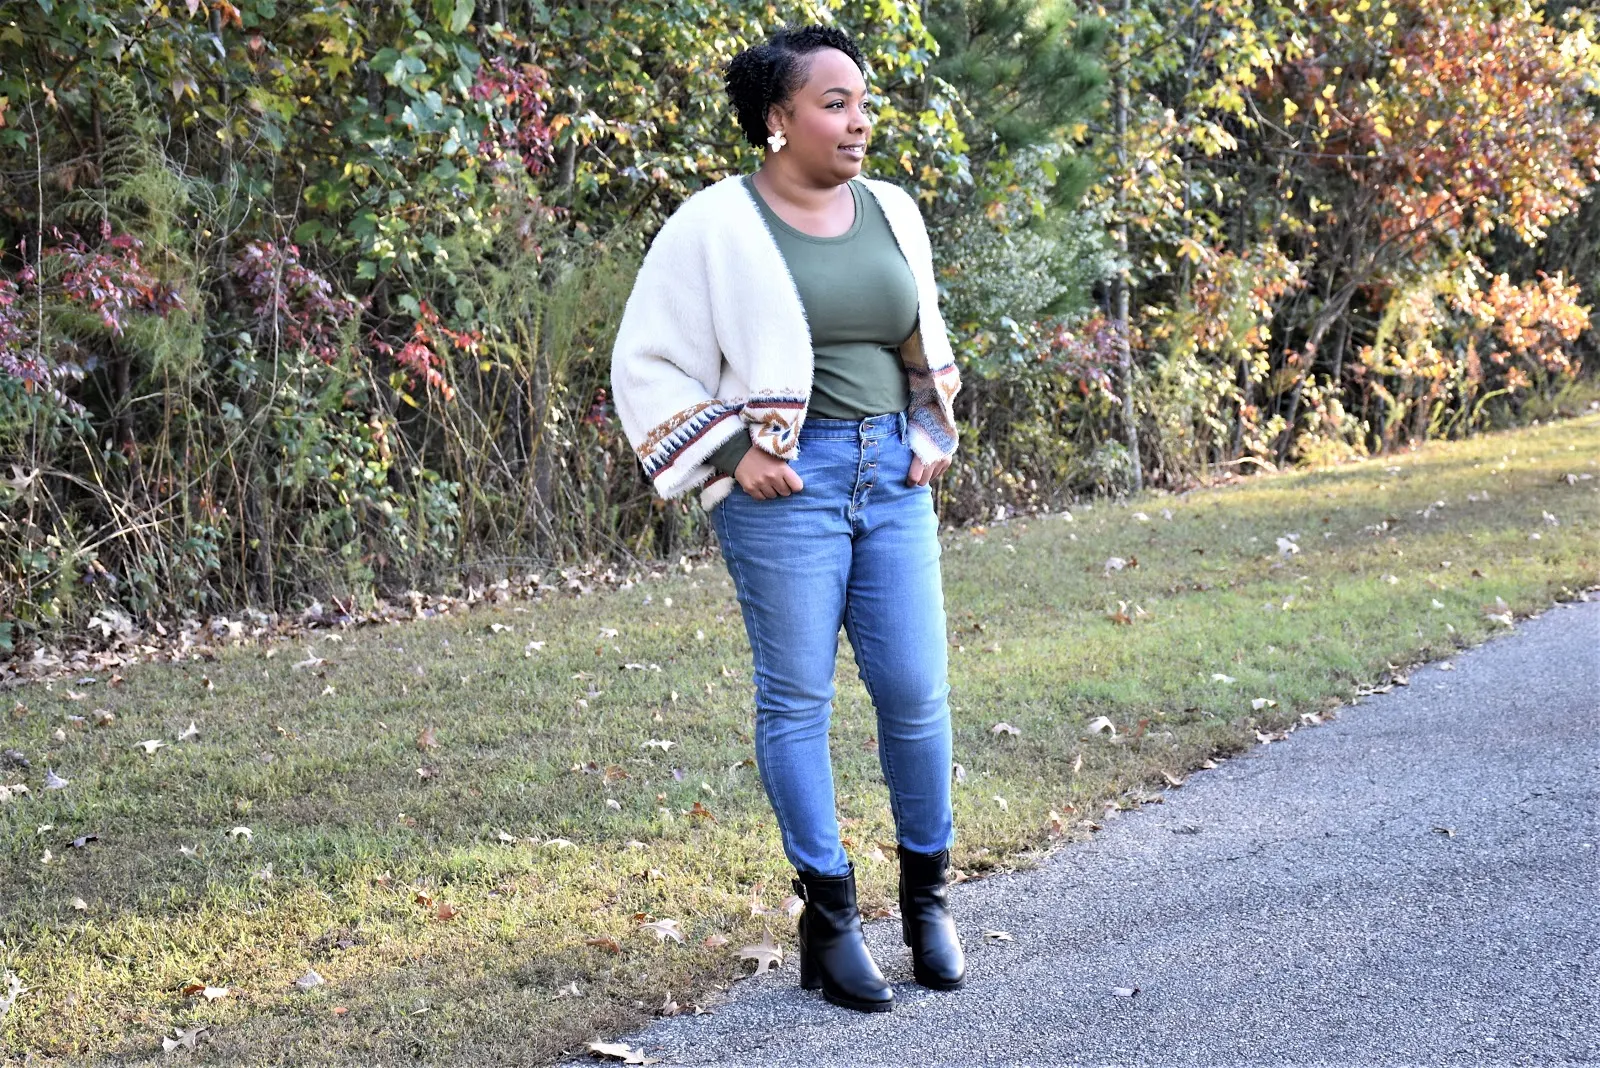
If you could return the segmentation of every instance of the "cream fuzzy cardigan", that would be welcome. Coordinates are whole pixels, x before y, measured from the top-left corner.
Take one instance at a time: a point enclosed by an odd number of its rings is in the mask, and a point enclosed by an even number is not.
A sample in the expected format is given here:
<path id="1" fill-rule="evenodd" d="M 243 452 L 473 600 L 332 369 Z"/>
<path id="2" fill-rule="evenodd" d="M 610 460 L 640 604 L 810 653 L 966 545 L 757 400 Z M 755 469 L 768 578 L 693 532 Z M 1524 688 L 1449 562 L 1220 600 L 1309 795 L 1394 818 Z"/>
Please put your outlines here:
<path id="1" fill-rule="evenodd" d="M 737 433 L 748 432 L 754 446 L 784 460 L 794 460 L 812 386 L 813 352 L 803 306 L 782 255 L 748 189 L 736 173 L 694 193 L 663 223 L 642 263 L 619 325 L 611 367 L 612 396 L 625 434 L 660 497 L 673 498 L 703 483 L 699 501 L 709 511 L 732 491 L 734 479 L 712 468 L 707 457 Z M 858 177 L 853 180 L 875 195 L 917 282 L 919 326 L 899 348 L 911 394 L 907 412 L 911 448 L 926 463 L 952 455 L 959 440 L 951 404 L 961 385 L 944 322 L 939 312 L 929 238 L 914 198 L 892 182 Z"/>

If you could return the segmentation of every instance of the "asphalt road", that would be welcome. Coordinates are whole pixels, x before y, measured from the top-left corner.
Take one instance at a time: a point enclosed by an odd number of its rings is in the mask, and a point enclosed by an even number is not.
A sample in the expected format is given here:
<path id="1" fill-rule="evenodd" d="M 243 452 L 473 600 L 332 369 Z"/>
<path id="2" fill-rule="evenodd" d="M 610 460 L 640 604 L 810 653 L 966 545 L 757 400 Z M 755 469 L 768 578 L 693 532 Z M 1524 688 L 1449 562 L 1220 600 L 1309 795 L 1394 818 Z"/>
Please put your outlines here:
<path id="1" fill-rule="evenodd" d="M 867 923 L 869 946 L 897 992 L 894 1012 L 860 1015 L 800 989 L 793 955 L 780 971 L 737 983 L 706 1015 L 665 1019 L 621 1040 L 666 1065 L 751 1065 L 765 1068 L 885 1065 L 1537 1065 L 1600 1064 L 1600 600 L 1559 605 L 1452 661 L 1416 669 L 1406 686 L 1340 710 L 1337 718 L 1196 773 L 1164 801 L 1110 819 L 1092 841 L 1066 847 L 1035 870 L 953 886 L 952 904 L 968 955 L 968 987 L 944 994 L 915 985 L 896 919 Z M 986 940 L 983 929 L 1007 930 L 1012 941 Z"/>

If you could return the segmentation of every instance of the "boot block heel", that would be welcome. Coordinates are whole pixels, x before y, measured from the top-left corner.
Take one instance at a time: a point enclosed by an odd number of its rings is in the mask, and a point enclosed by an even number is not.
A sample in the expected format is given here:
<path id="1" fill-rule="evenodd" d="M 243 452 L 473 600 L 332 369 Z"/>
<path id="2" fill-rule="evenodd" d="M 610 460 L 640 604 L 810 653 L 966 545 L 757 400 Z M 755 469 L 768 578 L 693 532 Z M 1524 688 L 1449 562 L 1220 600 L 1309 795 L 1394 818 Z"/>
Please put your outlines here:
<path id="1" fill-rule="evenodd" d="M 800 967 L 800 984 L 803 989 L 814 990 L 822 988 L 822 980 L 813 957 L 807 953 L 802 941 L 799 957 Z"/>

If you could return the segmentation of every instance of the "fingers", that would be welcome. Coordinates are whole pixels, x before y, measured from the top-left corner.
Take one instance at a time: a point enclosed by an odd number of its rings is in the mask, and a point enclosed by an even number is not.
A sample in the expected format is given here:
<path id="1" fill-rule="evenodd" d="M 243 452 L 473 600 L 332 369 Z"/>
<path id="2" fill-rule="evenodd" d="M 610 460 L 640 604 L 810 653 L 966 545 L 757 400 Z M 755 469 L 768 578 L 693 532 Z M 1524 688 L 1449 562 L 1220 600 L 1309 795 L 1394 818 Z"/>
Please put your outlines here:
<path id="1" fill-rule="evenodd" d="M 928 486 L 932 480 L 943 474 L 951 462 L 948 458 L 940 460 L 932 464 L 924 463 L 920 457 L 913 456 L 907 481 L 907 485 L 921 486 Z"/>
<path id="2" fill-rule="evenodd" d="M 771 474 L 758 480 L 753 480 L 750 484 L 740 483 L 749 495 L 759 500 L 770 500 L 781 496 L 786 497 L 803 489 L 803 482 L 799 475 L 785 463 L 783 466 Z"/>

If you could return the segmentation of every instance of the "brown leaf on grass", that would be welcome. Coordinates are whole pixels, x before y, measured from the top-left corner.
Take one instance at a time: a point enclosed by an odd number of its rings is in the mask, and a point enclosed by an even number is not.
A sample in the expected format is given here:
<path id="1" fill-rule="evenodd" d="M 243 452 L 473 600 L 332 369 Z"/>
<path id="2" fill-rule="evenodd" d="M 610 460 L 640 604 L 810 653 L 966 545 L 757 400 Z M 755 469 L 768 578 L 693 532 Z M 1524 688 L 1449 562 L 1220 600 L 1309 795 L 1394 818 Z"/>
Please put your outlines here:
<path id="1" fill-rule="evenodd" d="M 688 814 L 691 818 L 705 819 L 709 819 L 715 823 L 716 817 L 697 800 L 693 804 Z"/>
<path id="2" fill-rule="evenodd" d="M 756 961 L 756 967 L 752 975 L 758 975 L 769 970 L 777 971 L 783 960 L 783 948 L 772 941 L 771 931 L 766 931 L 762 943 L 744 946 L 737 952 L 740 959 L 752 959 Z"/>
<path id="3" fill-rule="evenodd" d="M 418 749 L 424 751 L 429 749 L 438 747 L 440 743 L 437 740 L 434 726 L 429 723 L 418 736 L 416 743 Z"/>
<path id="4" fill-rule="evenodd" d="M 1004 721 L 1001 721 L 994 724 L 990 729 L 991 734 L 999 735 L 1003 733 L 1013 736 L 1020 736 L 1020 729 Z"/>
<path id="5" fill-rule="evenodd" d="M 438 907 L 436 914 L 437 919 L 443 921 L 448 921 L 453 919 L 460 915 L 460 910 L 448 902 L 443 902 Z"/>
<path id="6" fill-rule="evenodd" d="M 1160 773 L 1166 781 L 1173 787 L 1181 787 L 1186 783 L 1186 778 L 1180 778 L 1164 770 Z"/>
<path id="7" fill-rule="evenodd" d="M 424 891 L 420 891 L 415 894 L 414 903 L 427 907 L 432 907 L 433 903 L 433 899 L 431 895 Z"/>
<path id="8" fill-rule="evenodd" d="M 726 936 L 719 933 L 713 933 L 704 938 L 702 944 L 708 948 L 719 948 L 728 944 L 729 940 Z"/>
<path id="9" fill-rule="evenodd" d="M 606 949 L 614 953 L 621 953 L 621 946 L 616 940 L 608 936 L 597 936 L 584 939 L 584 944 L 595 946 Z"/>

